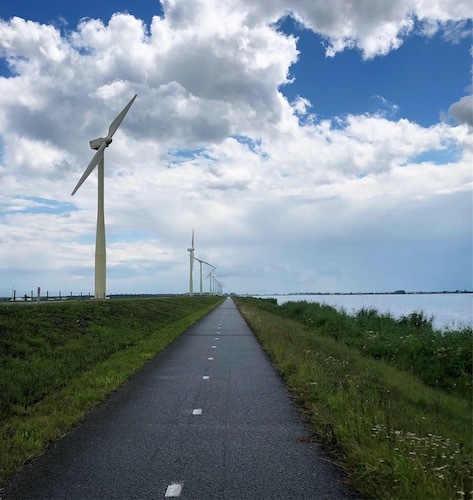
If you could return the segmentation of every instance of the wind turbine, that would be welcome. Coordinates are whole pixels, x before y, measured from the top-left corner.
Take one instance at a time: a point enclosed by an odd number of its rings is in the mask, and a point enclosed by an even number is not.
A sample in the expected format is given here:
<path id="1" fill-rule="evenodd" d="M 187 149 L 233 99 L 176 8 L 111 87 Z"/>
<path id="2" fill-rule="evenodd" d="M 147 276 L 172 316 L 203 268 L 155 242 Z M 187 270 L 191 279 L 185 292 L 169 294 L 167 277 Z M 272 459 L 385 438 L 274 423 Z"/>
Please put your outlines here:
<path id="1" fill-rule="evenodd" d="M 221 295 L 223 292 L 223 285 L 219 280 L 217 276 L 214 276 L 214 286 L 215 294 L 217 295 Z"/>
<path id="2" fill-rule="evenodd" d="M 193 228 L 192 233 L 191 247 L 187 249 L 189 251 L 190 257 L 190 272 L 189 291 L 189 296 L 193 297 L 193 274 L 194 254 L 194 230 Z"/>
<path id="3" fill-rule="evenodd" d="M 205 279 L 210 278 L 209 282 L 210 284 L 210 294 L 211 296 L 213 291 L 212 282 L 212 273 L 216 270 L 218 266 L 215 266 L 211 265 L 211 267 L 213 267 L 212 271 L 210 271 L 210 272 Z"/>
<path id="4" fill-rule="evenodd" d="M 215 277 L 215 282 L 217 283 L 220 296 L 221 295 L 223 295 L 223 293 L 224 283 L 219 280 L 218 277 Z"/>
<path id="5" fill-rule="evenodd" d="M 137 96 L 136 94 L 110 125 L 106 138 L 101 137 L 90 141 L 90 147 L 97 151 L 71 194 L 72 197 L 98 164 L 98 200 L 95 257 L 95 299 L 104 299 L 106 295 L 106 257 L 105 234 L 104 211 L 104 150 L 112 143 L 112 138 Z"/>
<path id="6" fill-rule="evenodd" d="M 201 296 L 203 292 L 202 287 L 202 266 L 204 262 L 204 261 L 195 257 L 194 256 L 194 260 L 197 260 L 199 262 L 200 266 L 200 294 Z"/>
<path id="7" fill-rule="evenodd" d="M 195 257 L 193 258 L 198 261 L 200 264 L 200 295 L 203 295 L 203 290 L 202 271 L 202 265 L 205 264 L 211 267 L 213 267 L 212 265 L 207 262 L 202 260 Z"/>

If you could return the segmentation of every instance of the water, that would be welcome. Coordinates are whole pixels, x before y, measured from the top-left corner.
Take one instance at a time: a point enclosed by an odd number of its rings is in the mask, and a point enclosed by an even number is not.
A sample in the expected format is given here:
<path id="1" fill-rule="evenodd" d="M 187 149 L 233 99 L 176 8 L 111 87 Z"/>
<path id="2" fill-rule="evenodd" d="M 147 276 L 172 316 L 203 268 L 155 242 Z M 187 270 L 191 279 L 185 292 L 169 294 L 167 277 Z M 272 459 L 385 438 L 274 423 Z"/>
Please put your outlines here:
<path id="1" fill-rule="evenodd" d="M 338 309 L 342 308 L 350 315 L 363 308 L 375 309 L 381 313 L 389 313 L 396 318 L 416 312 L 423 312 L 426 317 L 433 317 L 433 326 L 439 330 L 454 329 L 459 329 L 463 327 L 473 327 L 473 292 L 463 294 L 410 294 L 366 295 L 298 295 L 274 296 L 280 304 L 290 301 L 301 301 L 325 303 Z"/>

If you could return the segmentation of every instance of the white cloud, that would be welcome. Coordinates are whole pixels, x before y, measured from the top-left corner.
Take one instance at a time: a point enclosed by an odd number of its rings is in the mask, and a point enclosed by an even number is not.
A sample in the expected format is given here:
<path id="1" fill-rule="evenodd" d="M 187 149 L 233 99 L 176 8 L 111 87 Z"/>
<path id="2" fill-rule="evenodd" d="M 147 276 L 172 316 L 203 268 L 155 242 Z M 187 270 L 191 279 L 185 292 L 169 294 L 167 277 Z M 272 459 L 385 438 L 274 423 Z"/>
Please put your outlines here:
<path id="1" fill-rule="evenodd" d="M 385 54 L 400 47 L 405 36 L 416 29 L 416 23 L 420 24 L 419 28 L 426 34 L 431 35 L 440 30 L 450 38 L 454 32 L 457 38 L 469 30 L 462 22 L 471 17 L 471 2 L 467 0 L 397 0 L 389 1 L 367 0 L 336 0 L 328 2 L 305 0 L 261 0 L 246 2 L 249 18 L 253 23 L 269 18 L 276 22 L 283 15 L 291 15 L 304 26 L 318 33 L 327 39 L 326 53 L 329 57 L 346 49 L 357 47 L 362 51 L 363 57 L 370 58 Z"/>
<path id="2" fill-rule="evenodd" d="M 309 100 L 300 96 L 297 96 L 297 97 L 291 104 L 293 108 L 295 113 L 300 116 L 303 116 L 307 114 L 309 109 L 313 106 L 312 105 Z"/>
<path id="3" fill-rule="evenodd" d="M 465 195 L 471 187 L 471 136 L 466 125 L 452 126 L 445 123 L 426 128 L 403 118 L 395 121 L 383 115 L 350 115 L 345 118 L 319 121 L 310 112 L 310 101 L 302 95 L 290 104 L 281 92 L 281 86 L 289 83 L 289 69 L 298 57 L 297 40 L 278 31 L 274 23 L 286 12 L 326 38 L 328 54 L 357 46 L 366 58 L 386 53 L 398 47 L 416 19 L 444 24 L 460 21 L 465 15 L 464 2 L 342 2 L 188 1 L 163 1 L 164 17 L 154 17 L 149 28 L 131 15 L 116 14 L 107 22 L 87 19 L 66 36 L 52 27 L 17 18 L 0 22 L 0 55 L 6 59 L 12 75 L 0 78 L 0 176 L 2 180 L 0 191 L 0 271 L 4 289 L 24 276 L 22 286 L 67 287 L 87 292 L 92 284 L 97 179 L 92 175 L 71 200 L 70 193 L 93 154 L 87 141 L 105 134 L 111 121 L 136 92 L 138 97 L 106 153 L 106 215 L 108 246 L 109 288 L 113 291 L 184 291 L 187 269 L 186 250 L 192 226 L 196 228 L 196 255 L 220 266 L 223 281 L 236 291 L 258 291 L 258 283 L 279 292 L 299 283 L 327 289 L 375 287 L 376 271 L 362 285 L 351 261 L 369 268 L 363 253 L 378 254 L 377 273 L 383 268 L 380 256 L 388 251 L 380 236 L 390 243 L 401 266 L 414 258 L 414 252 L 426 252 L 434 237 L 448 237 L 454 246 L 463 244 L 469 221 L 456 216 L 472 205 Z M 461 123 L 468 122 L 463 99 L 449 110 Z"/>

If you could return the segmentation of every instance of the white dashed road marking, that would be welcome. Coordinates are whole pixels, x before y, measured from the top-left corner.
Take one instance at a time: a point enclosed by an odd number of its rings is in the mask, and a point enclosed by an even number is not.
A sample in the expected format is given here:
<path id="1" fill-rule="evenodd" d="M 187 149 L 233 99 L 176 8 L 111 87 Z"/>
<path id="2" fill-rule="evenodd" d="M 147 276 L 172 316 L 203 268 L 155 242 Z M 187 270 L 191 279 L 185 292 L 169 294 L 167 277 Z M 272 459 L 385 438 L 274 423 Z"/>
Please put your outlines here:
<path id="1" fill-rule="evenodd" d="M 213 357 L 209 357 L 208 360 L 214 360 L 214 358 Z"/>
<path id="2" fill-rule="evenodd" d="M 216 349 L 218 347 L 214 345 L 214 346 L 211 347 L 214 349 Z"/>
<path id="3" fill-rule="evenodd" d="M 202 413 L 202 409 L 194 409 L 192 413 L 194 415 L 201 415 Z"/>
<path id="4" fill-rule="evenodd" d="M 203 376 L 202 379 L 205 380 L 209 380 L 210 377 L 208 376 Z"/>
<path id="5" fill-rule="evenodd" d="M 181 483 L 171 483 L 167 488 L 165 495 L 165 497 L 179 497 L 181 493 L 183 484 Z"/>

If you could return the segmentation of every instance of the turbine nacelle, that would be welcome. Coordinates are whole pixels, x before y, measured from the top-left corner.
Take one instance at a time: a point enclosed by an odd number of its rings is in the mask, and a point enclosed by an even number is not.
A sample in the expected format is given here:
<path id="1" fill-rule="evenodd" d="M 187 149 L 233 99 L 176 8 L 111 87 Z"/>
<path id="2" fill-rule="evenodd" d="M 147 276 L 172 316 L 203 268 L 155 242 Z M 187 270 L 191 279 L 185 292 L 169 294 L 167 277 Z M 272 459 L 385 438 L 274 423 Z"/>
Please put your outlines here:
<path id="1" fill-rule="evenodd" d="M 92 140 L 89 142 L 91 149 L 98 150 L 103 143 L 105 143 L 107 148 L 111 143 L 112 142 L 112 138 L 107 136 L 106 138 L 99 138 Z"/>

